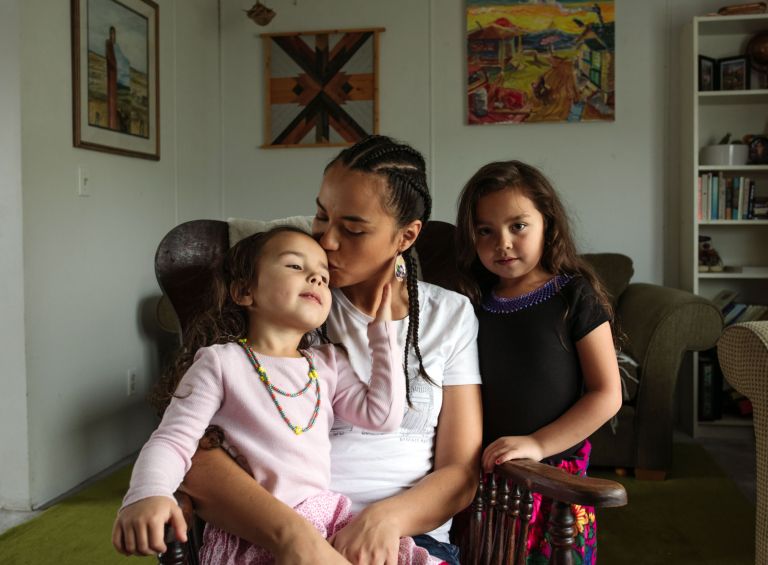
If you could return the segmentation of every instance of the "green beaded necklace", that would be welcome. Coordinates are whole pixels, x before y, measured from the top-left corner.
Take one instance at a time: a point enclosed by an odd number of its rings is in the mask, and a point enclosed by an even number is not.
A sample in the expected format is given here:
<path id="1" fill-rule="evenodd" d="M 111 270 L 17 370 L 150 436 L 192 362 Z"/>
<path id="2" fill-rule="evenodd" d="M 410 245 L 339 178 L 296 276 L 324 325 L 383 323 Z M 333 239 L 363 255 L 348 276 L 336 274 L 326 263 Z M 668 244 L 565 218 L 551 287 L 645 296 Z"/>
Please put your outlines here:
<path id="1" fill-rule="evenodd" d="M 311 429 L 315 422 L 319 411 L 321 400 L 320 386 L 318 376 L 313 363 L 311 355 L 305 351 L 299 350 L 300 354 L 307 360 L 309 367 L 307 383 L 301 390 L 291 393 L 282 390 L 270 382 L 266 372 L 258 360 L 254 352 L 248 343 L 246 338 L 237 340 L 246 352 L 258 375 L 270 395 L 275 406 L 284 421 L 295 435 L 299 435 Z M 307 425 L 303 427 L 293 424 L 285 413 L 276 396 L 278 394 L 282 396 L 294 398 L 303 395 L 309 388 L 314 381 L 315 387 L 316 400 L 313 412 Z"/>

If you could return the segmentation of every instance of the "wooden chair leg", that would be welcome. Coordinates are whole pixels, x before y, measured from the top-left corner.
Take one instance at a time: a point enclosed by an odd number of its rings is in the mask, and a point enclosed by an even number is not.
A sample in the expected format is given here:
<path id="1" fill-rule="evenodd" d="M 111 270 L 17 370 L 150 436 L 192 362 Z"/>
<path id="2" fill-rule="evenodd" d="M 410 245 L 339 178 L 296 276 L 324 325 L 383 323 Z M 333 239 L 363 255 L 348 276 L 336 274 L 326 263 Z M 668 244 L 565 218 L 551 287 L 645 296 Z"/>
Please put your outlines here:
<path id="1" fill-rule="evenodd" d="M 638 480 L 657 481 L 661 481 L 665 480 L 666 476 L 666 470 L 659 470 L 645 469 L 635 468 L 635 476 Z"/>
<path id="2" fill-rule="evenodd" d="M 533 505 L 533 497 L 531 491 L 527 489 L 522 489 L 519 520 L 519 534 L 517 540 L 517 545 L 514 565 L 525 565 L 526 559 L 527 544 L 530 522 L 532 517 Z"/>
<path id="3" fill-rule="evenodd" d="M 574 525 L 575 521 L 571 509 L 570 504 L 558 501 L 553 501 L 548 527 L 551 538 L 552 552 L 550 563 L 554 565 L 573 565 L 573 555 L 572 551 L 575 541 L 575 535 L 576 531 Z"/>

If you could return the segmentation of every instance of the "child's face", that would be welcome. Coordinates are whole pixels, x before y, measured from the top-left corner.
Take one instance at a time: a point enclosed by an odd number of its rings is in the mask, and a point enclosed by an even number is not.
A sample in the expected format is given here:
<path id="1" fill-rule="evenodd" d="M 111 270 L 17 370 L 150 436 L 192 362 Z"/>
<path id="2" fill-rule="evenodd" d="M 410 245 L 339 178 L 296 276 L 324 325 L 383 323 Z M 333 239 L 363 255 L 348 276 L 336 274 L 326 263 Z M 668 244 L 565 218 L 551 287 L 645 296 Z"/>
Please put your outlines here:
<path id="1" fill-rule="evenodd" d="M 288 327 L 306 332 L 321 326 L 327 318 L 331 304 L 331 293 L 328 286 L 329 274 L 326 255 L 323 249 L 308 235 L 291 232 L 285 232 L 276 235 L 265 245 L 259 262 L 257 282 L 250 288 L 246 301 L 251 303 L 246 305 L 258 321 L 259 316 L 266 322 Z"/>
<path id="2" fill-rule="evenodd" d="M 545 224 L 544 218 L 532 201 L 519 190 L 514 188 L 506 188 L 481 197 L 477 204 L 475 223 L 476 250 L 479 258 L 484 267 L 499 277 L 502 283 L 506 280 L 519 282 L 529 277 L 533 279 L 539 277 L 543 272 L 539 264 L 543 253 Z"/>

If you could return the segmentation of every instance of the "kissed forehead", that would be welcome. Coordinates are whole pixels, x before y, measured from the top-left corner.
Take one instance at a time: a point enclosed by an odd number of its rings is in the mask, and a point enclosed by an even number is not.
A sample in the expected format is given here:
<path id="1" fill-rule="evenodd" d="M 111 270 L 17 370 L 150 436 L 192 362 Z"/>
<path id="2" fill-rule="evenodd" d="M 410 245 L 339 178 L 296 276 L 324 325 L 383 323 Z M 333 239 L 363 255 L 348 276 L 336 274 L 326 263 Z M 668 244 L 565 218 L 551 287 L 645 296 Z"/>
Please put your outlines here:
<path id="1" fill-rule="evenodd" d="M 368 219 L 382 215 L 391 216 L 384 206 L 384 196 L 389 189 L 385 178 L 380 175 L 358 170 L 351 170 L 337 163 L 325 173 L 318 198 L 318 203 L 326 212 L 341 216 L 359 217 Z"/>
<path id="2" fill-rule="evenodd" d="M 323 249 L 310 235 L 291 231 L 286 231 L 275 235 L 265 244 L 263 252 L 263 256 L 268 257 L 277 257 L 285 253 L 291 252 L 295 252 L 319 261 L 325 264 L 327 260 L 326 253 Z"/>

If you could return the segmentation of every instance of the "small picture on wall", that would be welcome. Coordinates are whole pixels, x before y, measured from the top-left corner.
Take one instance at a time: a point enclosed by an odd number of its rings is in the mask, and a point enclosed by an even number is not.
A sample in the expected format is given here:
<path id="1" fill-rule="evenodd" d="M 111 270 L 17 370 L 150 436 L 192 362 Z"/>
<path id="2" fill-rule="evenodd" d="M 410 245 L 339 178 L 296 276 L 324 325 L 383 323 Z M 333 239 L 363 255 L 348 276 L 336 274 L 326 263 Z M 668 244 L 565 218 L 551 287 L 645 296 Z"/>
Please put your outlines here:
<path id="1" fill-rule="evenodd" d="M 151 0 L 71 0 L 73 88 L 73 139 L 75 147 L 155 160 L 159 160 L 159 61 L 158 50 L 159 38 L 158 5 Z"/>
<path id="2" fill-rule="evenodd" d="M 742 56 L 718 59 L 718 81 L 720 90 L 745 90 L 749 88 L 750 71 L 748 58 Z"/>
<path id="3" fill-rule="evenodd" d="M 699 91 L 711 91 L 716 90 L 715 80 L 716 80 L 716 60 L 699 54 L 698 73 L 698 87 Z"/>

